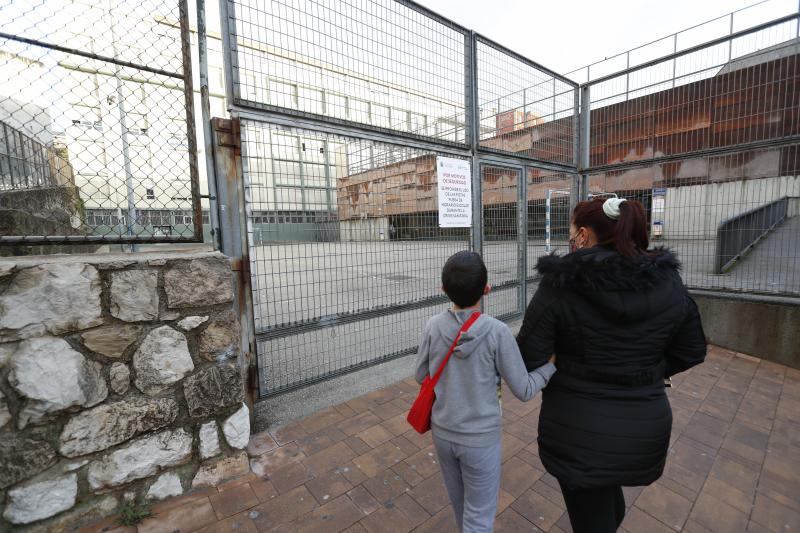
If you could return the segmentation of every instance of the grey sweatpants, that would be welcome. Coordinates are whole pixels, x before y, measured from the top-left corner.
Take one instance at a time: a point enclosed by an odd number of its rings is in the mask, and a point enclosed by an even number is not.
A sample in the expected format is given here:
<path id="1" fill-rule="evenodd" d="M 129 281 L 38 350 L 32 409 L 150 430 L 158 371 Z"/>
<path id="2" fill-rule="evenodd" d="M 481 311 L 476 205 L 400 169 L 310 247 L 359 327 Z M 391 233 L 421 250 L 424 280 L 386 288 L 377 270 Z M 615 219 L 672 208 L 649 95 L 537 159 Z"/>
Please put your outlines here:
<path id="1" fill-rule="evenodd" d="M 434 436 L 433 441 L 447 491 L 452 504 L 459 529 L 465 533 L 479 533 L 492 532 L 497 506 L 501 473 L 501 442 L 485 447 L 468 447 Z"/>

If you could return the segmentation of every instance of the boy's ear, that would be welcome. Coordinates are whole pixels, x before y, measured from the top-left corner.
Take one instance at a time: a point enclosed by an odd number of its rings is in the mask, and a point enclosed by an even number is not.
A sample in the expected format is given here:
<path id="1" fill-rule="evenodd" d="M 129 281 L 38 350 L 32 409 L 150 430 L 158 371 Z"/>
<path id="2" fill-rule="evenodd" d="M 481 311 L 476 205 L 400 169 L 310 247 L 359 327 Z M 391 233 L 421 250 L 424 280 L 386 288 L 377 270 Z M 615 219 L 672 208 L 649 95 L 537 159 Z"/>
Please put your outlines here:
<path id="1" fill-rule="evenodd" d="M 488 284 L 484 287 L 483 294 L 484 296 L 488 295 L 491 291 L 492 288 L 490 284 Z"/>

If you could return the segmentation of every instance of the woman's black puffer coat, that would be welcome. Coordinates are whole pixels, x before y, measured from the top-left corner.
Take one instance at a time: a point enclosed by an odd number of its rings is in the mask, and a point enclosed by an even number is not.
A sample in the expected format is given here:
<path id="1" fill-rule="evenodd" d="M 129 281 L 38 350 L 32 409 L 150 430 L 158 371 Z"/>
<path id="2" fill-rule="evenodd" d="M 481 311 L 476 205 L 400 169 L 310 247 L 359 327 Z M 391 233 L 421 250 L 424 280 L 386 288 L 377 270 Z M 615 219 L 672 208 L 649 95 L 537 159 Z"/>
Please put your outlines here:
<path id="1" fill-rule="evenodd" d="M 543 393 L 538 438 L 541 459 L 547 471 L 571 488 L 649 485 L 662 475 L 670 439 L 672 416 L 664 385 L 664 378 L 685 370 L 703 361 L 706 353 L 706 343 L 697 308 L 681 281 L 678 260 L 668 250 L 655 250 L 631 260 L 601 246 L 579 250 L 564 257 L 547 256 L 540 259 L 537 268 L 542 277 L 539 287 L 528 307 L 517 340 L 529 371 L 541 365 L 555 352 L 557 371 Z"/>

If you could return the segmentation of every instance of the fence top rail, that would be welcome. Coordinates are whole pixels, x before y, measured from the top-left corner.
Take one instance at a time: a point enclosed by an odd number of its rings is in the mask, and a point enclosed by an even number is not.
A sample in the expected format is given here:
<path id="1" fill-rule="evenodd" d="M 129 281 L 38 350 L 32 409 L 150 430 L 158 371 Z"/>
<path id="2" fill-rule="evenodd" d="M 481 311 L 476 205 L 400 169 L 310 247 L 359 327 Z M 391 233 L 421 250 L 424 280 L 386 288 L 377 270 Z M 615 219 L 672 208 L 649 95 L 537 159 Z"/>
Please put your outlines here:
<path id="1" fill-rule="evenodd" d="M 474 31 L 475 40 L 486 45 L 546 74 L 574 88 L 578 88 L 579 84 L 564 75 L 562 75 L 500 44 Z"/>
<path id="2" fill-rule="evenodd" d="M 394 0 L 398 3 L 416 11 L 421 14 L 438 22 L 454 30 L 467 36 L 472 32 L 469 29 L 430 9 L 412 0 Z"/>
<path id="3" fill-rule="evenodd" d="M 782 203 L 788 203 L 789 198 L 797 198 L 799 197 L 786 196 L 782 197 L 749 210 L 730 217 L 721 221 L 718 226 L 718 231 L 723 229 L 728 224 L 768 208 L 774 205 Z"/>
<path id="4" fill-rule="evenodd" d="M 738 13 L 769 2 L 771 0 L 761 0 L 761 1 L 704 21 L 669 34 L 665 35 L 629 49 L 579 67 L 567 72 L 566 75 L 569 75 L 577 73 L 610 60 L 616 59 L 635 51 L 640 50 L 669 38 L 673 38 L 681 34 L 703 26 L 732 16 Z"/>
<path id="5" fill-rule="evenodd" d="M 581 88 L 585 87 L 589 87 L 666 62 L 694 53 L 698 51 L 731 41 L 735 39 L 755 33 L 796 19 L 800 21 L 800 12 L 790 14 L 770 21 L 699 44 L 686 49 L 651 60 L 586 82 L 580 85 Z"/>

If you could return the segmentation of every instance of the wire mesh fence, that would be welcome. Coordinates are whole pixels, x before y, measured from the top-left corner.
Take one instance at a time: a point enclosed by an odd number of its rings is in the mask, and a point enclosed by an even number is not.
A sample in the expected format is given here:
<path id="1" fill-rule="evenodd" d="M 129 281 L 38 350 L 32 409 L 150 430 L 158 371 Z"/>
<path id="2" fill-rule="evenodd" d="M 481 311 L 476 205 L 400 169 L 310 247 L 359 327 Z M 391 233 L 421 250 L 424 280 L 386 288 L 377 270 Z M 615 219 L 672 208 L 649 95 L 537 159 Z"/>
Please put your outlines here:
<path id="1" fill-rule="evenodd" d="M 243 105 L 363 125 L 382 130 L 456 143 L 465 143 L 465 31 L 453 23 L 425 12 L 418 6 L 393 0 L 345 1 L 326 3 L 304 0 L 266 4 L 258 0 L 227 0 L 234 101 Z"/>
<path id="2" fill-rule="evenodd" d="M 79 0 L 0 0 L 0 214 L 3 228 L 0 244 L 35 242 L 117 242 L 202 240 L 197 171 L 186 0 L 147 0 L 140 2 L 109 0 L 86 2 Z"/>
<path id="3" fill-rule="evenodd" d="M 591 102 L 589 192 L 609 192 L 644 202 L 654 242 L 674 249 L 683 261 L 685 282 L 696 288 L 800 295 L 800 236 L 792 207 L 800 192 L 800 169 L 797 162 L 800 139 L 800 45 L 797 12 L 692 48 L 589 82 Z M 788 207 L 781 217 L 752 215 L 770 212 L 774 201 Z"/>

